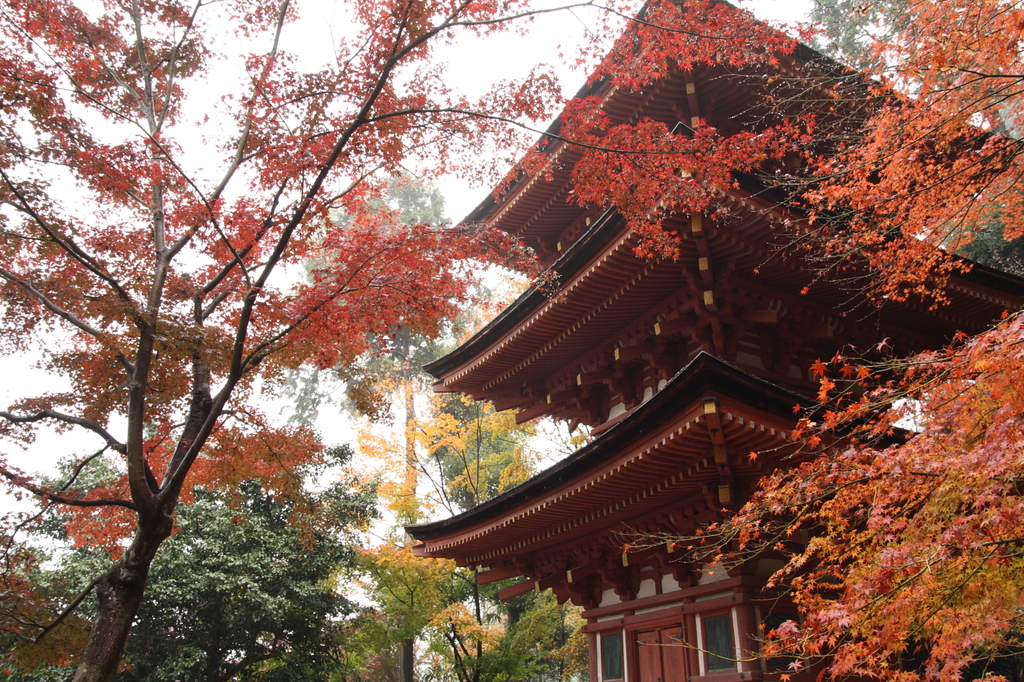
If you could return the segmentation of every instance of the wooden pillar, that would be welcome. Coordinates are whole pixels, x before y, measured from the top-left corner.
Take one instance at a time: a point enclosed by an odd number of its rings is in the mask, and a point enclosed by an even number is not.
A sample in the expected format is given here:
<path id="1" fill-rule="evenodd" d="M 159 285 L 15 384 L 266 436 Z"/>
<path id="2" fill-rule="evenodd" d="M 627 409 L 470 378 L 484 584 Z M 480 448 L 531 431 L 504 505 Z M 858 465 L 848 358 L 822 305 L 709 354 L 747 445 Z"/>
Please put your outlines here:
<path id="1" fill-rule="evenodd" d="M 752 673 L 760 671 L 760 664 L 758 658 L 760 649 L 758 640 L 759 636 L 758 625 L 754 611 L 754 607 L 749 598 L 749 593 L 736 593 L 738 603 L 735 607 L 737 630 L 737 640 L 740 646 L 737 655 L 739 663 L 738 670 L 742 673 Z"/>
<path id="2" fill-rule="evenodd" d="M 700 665 L 699 661 L 702 654 L 698 649 L 698 644 L 697 623 L 695 615 L 689 611 L 693 608 L 694 600 L 692 597 L 684 600 L 685 607 L 687 610 L 684 616 L 684 635 L 685 641 L 690 645 L 687 649 L 688 665 L 688 671 L 691 676 L 696 676 L 700 675 Z"/>
<path id="3" fill-rule="evenodd" d="M 622 632 L 624 645 L 624 682 L 640 682 L 639 642 L 636 632 L 624 628 Z M 632 612 L 626 611 L 624 614 L 632 615 Z"/>

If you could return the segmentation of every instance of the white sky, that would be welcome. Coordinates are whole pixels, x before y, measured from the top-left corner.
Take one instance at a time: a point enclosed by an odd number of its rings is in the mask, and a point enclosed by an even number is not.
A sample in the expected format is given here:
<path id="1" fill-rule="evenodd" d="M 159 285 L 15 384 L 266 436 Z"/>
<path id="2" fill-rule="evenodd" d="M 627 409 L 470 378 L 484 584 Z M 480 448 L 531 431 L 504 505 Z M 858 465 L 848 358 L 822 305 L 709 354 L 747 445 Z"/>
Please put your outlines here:
<path id="1" fill-rule="evenodd" d="M 484 93 L 491 82 L 522 77 L 537 63 L 559 64 L 559 50 L 570 56 L 584 38 L 588 16 L 584 13 L 541 15 L 534 20 L 527 35 L 502 34 L 485 39 L 465 40 L 443 52 L 449 64 L 450 81 L 471 95 Z M 340 24 L 337 4 L 327 1 L 306 2 L 302 21 L 286 35 L 283 48 L 295 51 L 322 49 L 322 54 L 310 53 L 314 61 L 329 58 L 332 41 L 331 27 Z M 33 367 L 33 357 L 0 357 L 0 406 L 5 408 L 20 396 L 45 390 L 59 390 L 60 382 Z M 59 436 L 43 434 L 27 456 L 20 459 L 19 466 L 29 472 L 49 469 L 58 457 L 72 451 L 90 451 L 95 449 L 92 438 L 75 434 Z M 446 196 L 448 217 L 457 222 L 486 197 L 489 187 L 472 187 L 455 177 L 438 178 L 438 185 Z M 764 19 L 792 23 L 806 16 L 811 0 L 757 0 L 739 3 Z M 565 96 L 572 96 L 585 80 L 585 74 L 562 67 L 559 71 Z M 333 443 L 351 440 L 336 418 L 322 424 L 326 443 Z M 209 80 L 212 93 L 217 87 L 220 74 L 212 74 Z"/>
<path id="2" fill-rule="evenodd" d="M 563 13 L 538 17 L 534 22 L 527 37 L 504 35 L 488 40 L 487 49 L 480 49 L 480 45 L 461 44 L 454 50 L 449 63 L 453 81 L 462 84 L 473 82 L 480 83 L 481 90 L 491 81 L 524 76 L 536 63 L 560 64 L 559 50 L 571 56 L 574 46 L 584 41 L 587 22 L 592 18 L 584 12 Z M 807 19 L 813 0 L 738 0 L 737 6 L 753 11 L 760 19 L 791 25 Z M 457 222 L 486 198 L 490 187 L 472 187 L 458 178 L 444 177 L 439 184 L 446 198 L 449 218 Z M 563 67 L 559 71 L 563 93 L 567 97 L 574 95 L 584 83 L 587 74 Z"/>
<path id="3" fill-rule="evenodd" d="M 593 11 L 576 10 L 536 16 L 527 24 L 528 34 L 503 33 L 484 38 L 463 37 L 457 45 L 441 47 L 437 53 L 448 65 L 449 82 L 457 85 L 457 89 L 471 97 L 484 94 L 495 81 L 523 78 L 535 65 L 544 64 L 556 67 L 565 97 L 573 96 L 584 83 L 587 74 L 566 67 L 560 53 L 570 58 L 587 37 L 586 32 L 596 16 Z M 339 21 L 338 3 L 327 0 L 314 0 L 303 3 L 303 18 L 286 36 L 281 46 L 287 50 L 311 55 L 314 61 L 330 58 L 331 52 L 323 51 L 331 46 Z M 739 7 L 752 11 L 763 20 L 791 25 L 806 19 L 814 0 L 734 0 Z M 437 180 L 446 198 L 449 218 L 457 222 L 487 197 L 490 187 L 473 187 L 456 177 L 447 176 Z M 569 3 L 556 0 L 539 0 L 538 6 L 557 6 Z"/>

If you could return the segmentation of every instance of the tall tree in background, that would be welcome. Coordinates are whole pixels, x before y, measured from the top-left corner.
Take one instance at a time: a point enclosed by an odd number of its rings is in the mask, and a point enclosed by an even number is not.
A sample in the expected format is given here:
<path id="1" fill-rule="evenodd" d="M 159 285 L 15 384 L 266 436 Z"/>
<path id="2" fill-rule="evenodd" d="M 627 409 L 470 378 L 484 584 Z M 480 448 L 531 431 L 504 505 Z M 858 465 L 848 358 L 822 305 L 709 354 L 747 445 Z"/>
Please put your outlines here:
<path id="1" fill-rule="evenodd" d="M 809 18 L 820 32 L 816 37 L 815 46 L 843 63 L 858 69 L 871 70 L 878 67 L 880 55 L 874 49 L 879 42 L 890 39 L 906 27 L 908 4 L 905 0 L 885 0 L 878 2 L 859 2 L 855 0 L 816 0 L 812 5 Z"/>
<path id="2" fill-rule="evenodd" d="M 417 489 L 421 468 L 417 453 L 414 432 L 417 416 L 416 400 L 428 384 L 421 366 L 440 356 L 452 345 L 451 335 L 461 323 L 457 317 L 437 320 L 445 333 L 440 336 L 417 333 L 399 319 L 388 336 L 370 340 L 373 349 L 356 360 L 327 369 L 307 368 L 294 372 L 287 383 L 286 394 L 294 397 L 291 420 L 301 423 L 309 423 L 325 405 L 347 410 L 374 423 L 389 423 L 400 418 L 396 432 L 403 435 L 398 448 L 404 459 L 391 462 L 402 472 L 399 483 L 383 497 L 400 525 L 415 523 L 422 515 Z M 435 186 L 403 174 L 389 179 L 386 194 L 378 199 L 380 210 L 394 213 L 398 221 L 405 225 L 424 225 L 436 228 L 448 223 L 444 213 L 444 197 Z M 400 682 L 413 682 L 415 666 L 415 638 L 425 625 L 408 610 L 399 615 L 393 608 L 388 615 L 394 618 L 385 636 L 386 646 L 374 646 L 370 655 L 378 672 L 392 665 L 388 657 L 398 641 L 396 677 Z M 397 586 L 380 588 L 386 590 L 398 589 L 405 573 L 400 571 L 383 579 L 394 580 Z M 334 217 L 338 227 L 344 229 L 351 219 L 346 214 Z M 373 632 L 378 622 L 370 620 L 364 628 Z M 329 254 L 319 260 L 320 266 L 329 266 Z M 343 391 L 345 398 L 340 400 L 331 395 Z M 398 633 L 404 633 L 400 640 L 393 640 Z M 423 601 L 410 596 L 412 603 Z M 309 267 L 318 267 L 313 261 Z"/>
<path id="3" fill-rule="evenodd" d="M 375 604 L 360 636 L 371 655 L 364 659 L 363 679 L 399 680 L 399 675 L 380 674 L 391 668 L 378 652 L 393 651 L 400 642 L 418 640 L 428 646 L 420 668 L 427 671 L 426 679 L 448 682 L 496 682 L 506 680 L 565 680 L 579 670 L 584 651 L 577 608 L 558 605 L 551 596 L 529 594 L 504 603 L 497 598 L 502 584 L 479 586 L 474 571 L 447 562 L 413 556 L 411 547 L 396 536 L 363 553 L 364 588 Z M 428 410 L 413 423 L 417 471 L 426 484 L 421 484 L 417 503 L 422 514 L 441 508 L 445 514 L 457 514 L 499 494 L 530 477 L 539 458 L 535 428 L 530 424 L 517 425 L 513 413 L 496 413 L 491 406 L 452 395 L 435 396 Z M 402 436 L 378 440 L 366 448 L 395 468 L 397 454 L 403 456 Z M 383 488 L 399 498 L 398 511 L 407 505 L 403 482 Z"/>
<path id="4" fill-rule="evenodd" d="M 367 353 L 355 363 L 315 372 L 295 373 L 288 392 L 296 397 L 292 420 L 302 422 L 328 407 L 347 410 L 364 421 L 361 454 L 379 468 L 380 504 L 396 526 L 382 544 L 364 548 L 358 570 L 361 587 L 373 603 L 347 625 L 346 653 L 339 674 L 346 679 L 412 681 L 419 669 L 430 679 L 480 681 L 530 678 L 563 679 L 561 671 L 581 656 L 578 631 L 580 623 L 574 609 L 528 595 L 505 605 L 496 598 L 499 586 L 477 586 L 474 572 L 443 562 L 415 557 L 400 527 L 426 519 L 433 513 L 458 514 L 527 479 L 539 457 L 533 424 L 516 425 L 513 413 L 496 414 L 490 406 L 454 396 L 429 397 L 430 377 L 420 368 L 454 348 L 459 338 L 480 325 L 495 306 L 492 292 L 482 285 L 475 288 L 475 305 L 444 321 L 442 334 L 432 338 L 400 326 L 387 341 L 390 353 Z M 410 224 L 439 224 L 445 222 L 444 201 L 436 186 L 405 176 L 393 179 L 379 202 Z M 505 279 L 500 273 L 491 272 L 490 280 Z M 344 227 L 347 217 L 339 215 L 337 223 Z"/>
<path id="5" fill-rule="evenodd" d="M 444 354 L 451 346 L 451 335 L 465 324 L 456 319 L 439 319 L 440 335 L 415 334 L 402 324 L 391 334 L 370 340 L 371 350 L 357 361 L 325 369 L 306 367 L 291 372 L 285 387 L 290 421 L 301 424 L 313 424 L 323 408 L 339 409 L 375 421 L 393 419 L 392 409 L 396 396 L 404 403 L 406 391 L 396 391 L 395 386 L 413 378 L 420 388 L 425 388 L 427 379 L 420 369 L 424 364 Z M 439 188 L 404 172 L 387 180 L 385 191 L 376 201 L 383 211 L 394 211 L 395 219 L 403 225 L 422 225 L 440 229 L 450 222 L 445 212 L 445 200 Z M 325 253 L 305 266 L 310 272 L 329 265 L 330 253 Z M 461 316 L 479 320 L 475 305 L 468 305 L 459 312 Z M 331 221 L 343 229 L 351 220 L 343 214 L 338 214 Z M 480 297 L 473 297 L 472 302 L 477 303 Z"/>
<path id="6" fill-rule="evenodd" d="M 308 428 L 272 426 L 253 405 L 257 382 L 272 390 L 288 367 L 342 365 L 366 350 L 369 336 L 385 337 L 399 325 L 427 333 L 462 301 L 470 277 L 458 259 L 515 255 L 515 249 L 484 234 L 406 226 L 373 202 L 386 175 L 427 156 L 435 173 L 450 169 L 464 149 L 489 135 L 498 146 L 519 144 L 498 121 L 544 118 L 557 96 L 553 81 L 541 73 L 472 102 L 451 94 L 431 56 L 431 44 L 462 30 L 483 34 L 506 28 L 503 18 L 525 10 L 520 4 L 373 2 L 343 7 L 350 32 L 337 43 L 330 63 L 307 71 L 281 47 L 297 11 L 287 0 L 225 3 L 135 2 L 81 8 L 70 1 L 14 0 L 0 12 L 0 199 L 3 353 L 39 351 L 43 368 L 66 379 L 68 389 L 28 396 L 0 413 L 6 443 L 28 444 L 41 424 L 98 435 L 97 451 L 117 453 L 122 478 L 109 488 L 83 491 L 71 479 L 54 488 L 32 479 L 18 465 L 16 447 L 5 450 L 0 473 L 10 487 L 82 513 L 82 524 L 93 526 L 92 541 L 115 549 L 111 566 L 91 581 L 99 602 L 75 680 L 109 680 L 118 666 L 156 551 L 173 530 L 175 508 L 197 483 L 212 489 L 256 478 L 283 490 L 294 484 L 293 467 L 324 456 Z M 329 251 L 331 267 L 316 270 L 312 283 L 294 284 L 281 270 Z M 210 73 L 223 97 L 213 104 L 199 95 Z M 346 229 L 327 229 L 333 209 L 351 216 Z M 228 43 L 252 48 L 248 54 L 223 54 Z M 78 459 L 73 475 L 95 462 L 91 454 Z M 28 627 L 23 635 L 33 639 L 49 631 Z M 240 65 L 235 79 L 221 73 L 231 64 Z"/>
<path id="7" fill-rule="evenodd" d="M 433 656 L 431 679 L 441 682 L 484 682 L 508 679 L 568 680 L 584 653 L 582 647 L 573 648 L 568 641 L 580 644 L 582 620 L 577 607 L 558 605 L 550 593 L 539 598 L 534 592 L 502 603 L 497 594 L 506 583 L 479 586 L 474 569 L 452 567 L 445 609 L 433 615 L 428 628 Z M 540 459 L 538 430 L 532 423 L 517 424 L 512 411 L 495 412 L 492 406 L 457 395 L 441 394 L 435 397 L 431 418 L 418 424 L 418 439 L 425 453 L 424 472 L 431 480 L 438 501 L 448 514 L 459 514 L 516 486 L 532 476 Z M 557 452 L 546 452 L 547 457 L 558 458 Z"/>
<path id="8" fill-rule="evenodd" d="M 367 419 L 371 422 L 387 422 L 400 417 L 404 422 L 404 490 L 397 511 L 401 523 L 415 523 L 418 519 L 416 485 L 419 469 L 412 432 L 417 413 L 415 397 L 427 387 L 429 379 L 422 371 L 422 366 L 444 354 L 454 343 L 451 337 L 472 320 L 479 322 L 481 298 L 475 291 L 467 293 L 466 301 L 478 304 L 464 307 L 453 317 L 438 317 L 438 327 L 429 334 L 418 333 L 398 319 L 388 334 L 368 339 L 368 350 L 357 359 L 326 369 L 306 367 L 291 373 L 284 394 L 290 398 L 290 420 L 300 424 L 312 424 L 321 409 L 329 406 Z M 400 224 L 410 226 L 420 225 L 440 229 L 449 222 L 445 214 L 444 198 L 436 186 L 403 173 L 388 180 L 385 193 L 377 201 L 380 210 L 392 214 Z M 306 265 L 311 269 L 330 267 L 330 252 Z M 339 215 L 333 220 L 343 230 L 351 220 L 347 215 Z"/>

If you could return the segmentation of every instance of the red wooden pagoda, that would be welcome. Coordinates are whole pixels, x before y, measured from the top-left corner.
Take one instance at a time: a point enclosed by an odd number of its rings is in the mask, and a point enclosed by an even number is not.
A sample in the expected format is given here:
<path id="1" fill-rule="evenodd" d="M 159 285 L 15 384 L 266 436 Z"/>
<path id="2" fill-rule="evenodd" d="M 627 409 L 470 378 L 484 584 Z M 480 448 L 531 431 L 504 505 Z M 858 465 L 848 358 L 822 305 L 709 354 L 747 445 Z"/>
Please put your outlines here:
<path id="1" fill-rule="evenodd" d="M 435 389 L 492 401 L 498 409 L 516 409 L 520 422 L 546 415 L 593 427 L 594 440 L 568 458 L 512 490 L 452 519 L 410 527 L 419 556 L 455 558 L 460 565 L 479 567 L 480 583 L 523 578 L 501 592 L 504 598 L 544 588 L 585 608 L 593 682 L 677 682 L 699 678 L 721 682 L 766 678 L 774 665 L 758 656 L 760 625 L 794 617 L 784 600 L 761 588 L 780 564 L 768 557 L 731 570 L 685 563 L 667 542 L 635 544 L 635 538 L 689 533 L 745 501 L 761 477 L 796 447 L 787 438 L 794 425 L 794 405 L 810 405 L 818 386 L 807 370 L 817 358 L 829 358 L 845 343 L 865 348 L 885 339 L 901 353 L 941 346 L 957 331 L 978 332 L 1004 311 L 1024 306 L 1021 280 L 981 267 L 951 279 L 948 305 L 938 310 L 908 302 L 874 306 L 833 281 L 819 281 L 807 291 L 808 267 L 799 258 L 776 251 L 771 223 L 786 217 L 754 191 L 737 190 L 722 198 L 718 217 L 676 215 L 665 227 L 684 236 L 679 262 L 650 262 L 633 255 L 637 240 L 615 212 L 581 207 L 569 201 L 569 171 L 580 153 L 567 145 L 553 145 L 547 168 L 519 181 L 500 201 L 487 200 L 469 218 L 504 230 L 534 248 L 558 277 L 553 291 L 530 290 L 463 346 L 426 368 L 438 379 Z M 672 125 L 704 120 L 727 132 L 759 121 L 757 87 L 708 66 L 676 74 L 648 92 L 634 93 L 597 84 L 590 93 L 605 98 L 605 112 L 617 123 L 647 117 Z"/>

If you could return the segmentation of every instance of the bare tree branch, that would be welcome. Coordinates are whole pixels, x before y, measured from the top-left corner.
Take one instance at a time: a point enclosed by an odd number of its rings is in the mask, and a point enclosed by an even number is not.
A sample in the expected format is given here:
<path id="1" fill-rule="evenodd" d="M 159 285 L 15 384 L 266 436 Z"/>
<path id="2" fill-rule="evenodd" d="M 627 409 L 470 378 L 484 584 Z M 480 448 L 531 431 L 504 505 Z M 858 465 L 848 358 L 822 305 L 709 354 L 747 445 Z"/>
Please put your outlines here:
<path id="1" fill-rule="evenodd" d="M 7 479 L 14 485 L 35 495 L 47 501 L 71 506 L 87 508 L 117 506 L 123 507 L 138 512 L 137 506 L 131 501 L 118 498 L 104 498 L 92 500 L 86 500 L 67 496 L 35 484 L 30 481 L 23 476 L 4 469 L 0 469 L 0 477 Z"/>
<path id="2" fill-rule="evenodd" d="M 30 423 L 48 419 L 53 419 L 70 425 L 79 426 L 95 433 L 104 439 L 108 447 L 122 454 L 125 454 L 125 446 L 115 438 L 99 424 L 83 418 L 61 413 L 51 409 L 46 409 L 31 414 L 19 415 L 4 411 L 0 411 L 0 417 L 14 423 Z"/>
<path id="3" fill-rule="evenodd" d="M 102 578 L 102 576 L 98 576 L 91 579 L 87 586 L 58 614 L 53 621 L 46 625 L 34 625 L 42 630 L 38 635 L 30 640 L 37 644 L 41 642 L 46 635 L 58 626 L 71 615 L 84 600 L 93 590 Z"/>

